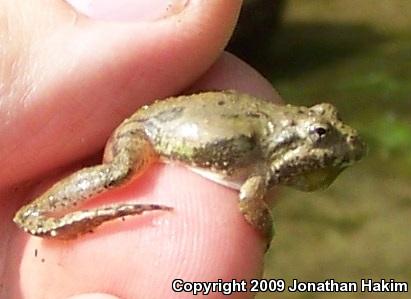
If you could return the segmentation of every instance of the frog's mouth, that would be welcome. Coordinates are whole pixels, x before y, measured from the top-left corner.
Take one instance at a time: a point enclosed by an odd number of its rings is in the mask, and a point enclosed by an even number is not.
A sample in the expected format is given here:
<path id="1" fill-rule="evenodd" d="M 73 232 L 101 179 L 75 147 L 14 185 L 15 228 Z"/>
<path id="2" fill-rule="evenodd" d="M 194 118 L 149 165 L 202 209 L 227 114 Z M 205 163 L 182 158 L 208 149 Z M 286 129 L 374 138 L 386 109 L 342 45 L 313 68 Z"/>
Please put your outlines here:
<path id="1" fill-rule="evenodd" d="M 309 172 L 303 173 L 290 179 L 286 184 L 303 191 L 312 191 L 320 189 L 324 189 L 328 187 L 336 178 L 339 174 L 339 173 L 345 169 L 345 167 L 328 167 L 324 168 L 320 168 Z"/>

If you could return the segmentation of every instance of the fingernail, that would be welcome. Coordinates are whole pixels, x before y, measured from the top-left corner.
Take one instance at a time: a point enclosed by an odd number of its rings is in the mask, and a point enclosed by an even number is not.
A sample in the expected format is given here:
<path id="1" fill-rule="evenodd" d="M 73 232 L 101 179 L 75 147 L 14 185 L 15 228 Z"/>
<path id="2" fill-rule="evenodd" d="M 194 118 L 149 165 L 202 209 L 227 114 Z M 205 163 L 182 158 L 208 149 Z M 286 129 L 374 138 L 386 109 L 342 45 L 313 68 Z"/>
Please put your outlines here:
<path id="1" fill-rule="evenodd" d="M 115 21 L 148 21 L 160 19 L 180 13 L 188 4 L 190 0 L 154 0 L 148 1 L 126 0 L 65 0 L 70 4 L 79 12 L 93 19 Z"/>
<path id="2" fill-rule="evenodd" d="M 65 299 L 120 299 L 119 297 L 107 294 L 98 293 L 94 293 L 92 294 L 86 294 L 76 295 Z"/>

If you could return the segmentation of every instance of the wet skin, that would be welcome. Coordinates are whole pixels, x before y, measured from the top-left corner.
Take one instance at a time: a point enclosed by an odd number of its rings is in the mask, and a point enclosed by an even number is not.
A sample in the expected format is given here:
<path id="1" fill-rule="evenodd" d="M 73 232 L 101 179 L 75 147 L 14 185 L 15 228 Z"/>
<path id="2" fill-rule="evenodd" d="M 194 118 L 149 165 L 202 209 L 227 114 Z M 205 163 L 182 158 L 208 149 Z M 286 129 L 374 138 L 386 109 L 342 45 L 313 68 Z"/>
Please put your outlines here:
<path id="1" fill-rule="evenodd" d="M 341 121 L 334 106 L 324 103 L 309 108 L 289 105 L 283 106 L 234 91 L 200 93 L 188 96 L 172 97 L 141 108 L 117 128 L 107 143 L 102 165 L 82 169 L 58 182 L 42 195 L 16 213 L 14 220 L 24 231 L 36 236 L 70 239 L 91 231 L 104 222 L 121 217 L 156 210 L 171 211 L 171 207 L 152 204 L 126 203 L 113 204 L 87 210 L 75 210 L 80 204 L 97 194 L 126 183 L 133 177 L 139 176 L 153 163 L 157 161 L 181 163 L 201 175 L 225 186 L 239 190 L 239 208 L 247 221 L 270 240 L 273 234 L 273 223 L 265 195 L 270 188 L 277 185 L 286 185 L 307 191 L 327 187 L 343 169 L 362 158 L 367 149 L 355 130 Z"/>

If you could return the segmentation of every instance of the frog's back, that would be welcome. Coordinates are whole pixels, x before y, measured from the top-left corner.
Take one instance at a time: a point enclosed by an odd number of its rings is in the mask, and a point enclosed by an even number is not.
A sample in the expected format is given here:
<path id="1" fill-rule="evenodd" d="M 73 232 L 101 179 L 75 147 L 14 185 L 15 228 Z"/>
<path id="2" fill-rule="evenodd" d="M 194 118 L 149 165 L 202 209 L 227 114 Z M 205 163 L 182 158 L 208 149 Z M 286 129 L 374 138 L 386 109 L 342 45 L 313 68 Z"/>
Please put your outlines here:
<path id="1" fill-rule="evenodd" d="M 209 92 L 185 96 L 176 97 L 156 102 L 139 110 L 132 118 L 144 124 L 146 131 L 149 135 L 155 135 L 164 137 L 183 138 L 187 141 L 192 139 L 196 142 L 206 142 L 210 140 L 221 139 L 227 139 L 239 133 L 249 135 L 257 123 L 262 121 L 257 113 L 262 112 L 266 115 L 272 115 L 273 104 L 269 102 L 244 94 L 240 94 L 236 92 L 224 91 L 226 92 Z"/>
<path id="2" fill-rule="evenodd" d="M 182 160 L 192 160 L 194 156 L 206 155 L 215 157 L 221 154 L 216 152 L 229 148 L 240 155 L 249 154 L 257 147 L 254 137 L 256 126 L 260 126 L 262 120 L 256 113 L 260 111 L 264 111 L 269 114 L 274 107 L 272 103 L 247 95 L 234 92 L 208 92 L 195 95 L 176 97 L 154 103 L 139 110 L 131 119 L 142 124 L 147 135 L 151 140 L 156 149 L 161 155 Z M 214 154 L 209 151 L 216 151 Z"/>
<path id="3" fill-rule="evenodd" d="M 237 116 L 242 112 L 244 113 L 263 109 L 266 110 L 273 104 L 249 95 L 231 91 L 219 91 L 217 92 L 207 92 L 185 96 L 173 97 L 163 100 L 159 100 L 152 104 L 141 109 L 136 113 L 136 117 L 143 119 L 150 118 L 156 118 L 161 121 L 168 121 L 177 119 L 182 117 L 187 118 L 191 115 L 197 118 L 204 116 L 208 118 L 212 116 L 220 117 Z"/>

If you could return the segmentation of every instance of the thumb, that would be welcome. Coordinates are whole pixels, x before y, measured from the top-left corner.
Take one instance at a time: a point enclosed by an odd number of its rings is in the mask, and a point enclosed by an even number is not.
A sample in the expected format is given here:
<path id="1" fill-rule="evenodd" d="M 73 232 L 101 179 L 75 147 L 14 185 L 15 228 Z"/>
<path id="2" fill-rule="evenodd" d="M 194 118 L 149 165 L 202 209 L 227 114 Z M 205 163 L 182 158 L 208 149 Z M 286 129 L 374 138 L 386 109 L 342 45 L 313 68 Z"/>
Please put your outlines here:
<path id="1" fill-rule="evenodd" d="M 0 0 L 0 22 L 8 22 L 10 26 L 0 28 L 0 44 L 6 44 L 1 66 L 0 79 L 3 84 L 0 118 L 6 120 L 0 128 L 0 156 L 8 157 L 6 164 L 0 170 L 1 184 L 6 186 L 42 174 L 51 169 L 94 153 L 102 147 L 109 134 L 120 121 L 144 103 L 181 91 L 202 74 L 218 57 L 231 33 L 241 4 L 238 0 L 183 1 L 184 5 L 179 6 L 149 20 L 136 16 L 136 21 L 131 22 L 130 14 L 127 22 L 94 20 L 79 13 L 63 1 L 20 1 Z M 138 7 L 144 2 L 140 1 L 126 7 Z M 113 7 L 119 4 L 113 1 Z"/>

